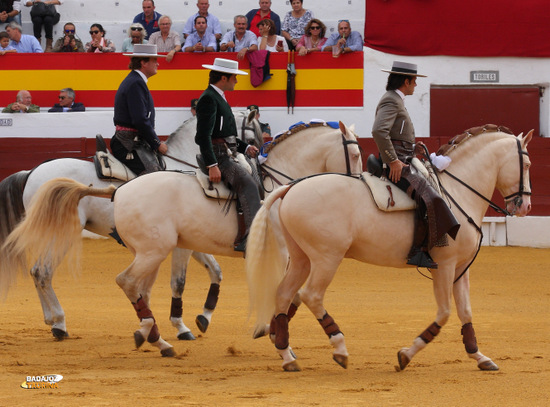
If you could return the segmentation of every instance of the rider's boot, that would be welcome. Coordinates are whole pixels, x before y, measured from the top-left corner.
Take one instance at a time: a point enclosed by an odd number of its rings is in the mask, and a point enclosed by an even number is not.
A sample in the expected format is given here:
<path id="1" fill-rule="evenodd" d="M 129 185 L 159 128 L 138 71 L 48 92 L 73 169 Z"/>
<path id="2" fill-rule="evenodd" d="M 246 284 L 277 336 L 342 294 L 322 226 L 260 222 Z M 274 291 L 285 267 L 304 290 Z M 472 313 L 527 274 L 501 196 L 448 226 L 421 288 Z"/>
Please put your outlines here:
<path id="1" fill-rule="evenodd" d="M 431 257 L 428 251 L 427 246 L 428 239 L 427 235 L 428 231 L 428 225 L 425 212 L 422 208 L 417 208 L 415 212 L 415 225 L 413 243 L 412 247 L 407 257 L 408 259 L 407 264 L 433 269 L 437 269 L 438 265 Z"/>

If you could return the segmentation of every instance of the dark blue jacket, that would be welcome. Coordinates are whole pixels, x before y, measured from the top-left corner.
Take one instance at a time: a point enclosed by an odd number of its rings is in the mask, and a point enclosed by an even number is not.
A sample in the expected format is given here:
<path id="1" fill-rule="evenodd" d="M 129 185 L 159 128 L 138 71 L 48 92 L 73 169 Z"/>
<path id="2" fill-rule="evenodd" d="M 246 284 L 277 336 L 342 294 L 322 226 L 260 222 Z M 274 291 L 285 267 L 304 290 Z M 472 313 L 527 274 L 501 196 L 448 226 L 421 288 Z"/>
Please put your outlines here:
<path id="1" fill-rule="evenodd" d="M 115 96 L 114 107 L 114 116 L 113 120 L 115 125 L 132 128 L 137 130 L 140 137 L 150 145 L 153 150 L 157 150 L 160 144 L 159 140 L 154 129 L 155 123 L 155 112 L 153 100 L 150 92 L 145 82 L 138 72 L 132 71 L 127 76 L 120 85 Z"/>
<path id="2" fill-rule="evenodd" d="M 84 112 L 85 110 L 85 106 L 81 103 L 73 102 L 73 103 L 69 109 L 68 112 Z M 53 107 L 48 110 L 48 112 L 64 112 L 63 108 L 60 104 L 56 103 Z"/>

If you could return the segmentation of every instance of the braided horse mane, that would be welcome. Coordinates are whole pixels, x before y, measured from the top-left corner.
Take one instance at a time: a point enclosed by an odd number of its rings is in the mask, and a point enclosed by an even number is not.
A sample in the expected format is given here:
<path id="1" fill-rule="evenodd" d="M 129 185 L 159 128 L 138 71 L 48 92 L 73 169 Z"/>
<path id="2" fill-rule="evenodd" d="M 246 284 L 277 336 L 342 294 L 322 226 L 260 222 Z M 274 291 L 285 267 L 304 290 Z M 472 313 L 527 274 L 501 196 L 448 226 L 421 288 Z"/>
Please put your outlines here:
<path id="1" fill-rule="evenodd" d="M 442 145 L 437 151 L 436 155 L 447 155 L 459 145 L 467 140 L 472 137 L 485 133 L 501 132 L 513 135 L 514 133 L 507 127 L 503 126 L 499 126 L 492 124 L 488 124 L 481 126 L 473 127 L 454 137 L 446 144 Z"/>
<path id="2" fill-rule="evenodd" d="M 268 154 L 274 147 L 282 142 L 289 137 L 297 133 L 310 128 L 323 127 L 332 128 L 323 122 L 312 122 L 307 124 L 303 123 L 293 127 L 276 137 L 270 142 L 263 145 L 262 152 L 264 154 Z"/>

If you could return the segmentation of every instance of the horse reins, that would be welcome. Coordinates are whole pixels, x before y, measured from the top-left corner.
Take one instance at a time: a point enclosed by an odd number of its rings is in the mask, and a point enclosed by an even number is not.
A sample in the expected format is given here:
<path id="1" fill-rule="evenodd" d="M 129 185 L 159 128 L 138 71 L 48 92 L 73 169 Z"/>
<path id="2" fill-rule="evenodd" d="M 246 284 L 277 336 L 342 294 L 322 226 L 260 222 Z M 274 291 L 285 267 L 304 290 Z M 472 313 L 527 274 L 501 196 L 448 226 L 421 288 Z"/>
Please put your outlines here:
<path id="1" fill-rule="evenodd" d="M 272 171 L 281 176 L 285 178 L 290 182 L 294 181 L 294 179 L 283 173 L 265 164 L 259 164 L 259 165 L 265 177 L 264 179 L 268 177 L 272 179 L 275 183 L 282 187 L 283 183 L 276 178 L 273 174 L 265 169 Z M 360 146 L 357 140 L 346 140 L 344 133 L 341 133 L 342 141 L 346 163 L 346 175 L 351 176 L 351 166 L 348 148 L 346 147 L 350 144 L 357 144 L 361 152 L 363 151 Z M 272 192 L 266 190 L 264 185 L 263 187 L 265 192 Z"/>

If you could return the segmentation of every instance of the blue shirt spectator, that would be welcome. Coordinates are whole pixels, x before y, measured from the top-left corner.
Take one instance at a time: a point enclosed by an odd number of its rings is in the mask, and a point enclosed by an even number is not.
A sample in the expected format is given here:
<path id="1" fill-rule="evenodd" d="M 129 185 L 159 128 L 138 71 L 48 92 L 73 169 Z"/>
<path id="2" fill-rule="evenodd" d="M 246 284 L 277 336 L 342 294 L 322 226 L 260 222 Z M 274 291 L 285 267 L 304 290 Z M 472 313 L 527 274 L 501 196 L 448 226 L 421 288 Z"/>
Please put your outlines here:
<path id="1" fill-rule="evenodd" d="M 221 40 L 222 34 L 221 25 L 217 17 L 208 12 L 209 4 L 209 0 L 198 0 L 197 5 L 199 11 L 193 15 L 188 18 L 184 27 L 183 32 L 183 36 L 185 39 L 189 35 L 196 31 L 194 26 L 196 17 L 201 16 L 205 17 L 207 20 L 207 32 L 215 35 L 217 40 Z"/>
<path id="2" fill-rule="evenodd" d="M 158 19 L 163 15 L 154 11 L 155 9 L 154 0 L 144 0 L 142 3 L 143 12 L 135 16 L 133 23 L 140 23 L 145 29 L 147 33 L 147 38 L 149 38 L 151 34 L 160 30 L 158 23 Z"/>
<path id="3" fill-rule="evenodd" d="M 10 38 L 10 46 L 17 50 L 18 53 L 43 53 L 41 46 L 37 39 L 33 36 L 24 34 L 22 34 L 22 28 L 18 23 L 12 22 L 5 28 Z"/>
<path id="4" fill-rule="evenodd" d="M 203 16 L 197 16 L 194 21 L 195 25 L 195 32 L 189 35 L 185 41 L 184 50 L 186 52 L 195 52 L 216 51 L 217 47 L 217 43 L 215 35 L 207 31 L 207 19 Z"/>
<path id="5" fill-rule="evenodd" d="M 340 20 L 338 24 L 338 32 L 331 35 L 325 44 L 323 51 L 331 51 L 333 46 L 339 46 L 342 48 L 342 52 L 362 51 L 363 47 L 363 41 L 361 36 L 359 32 L 355 31 L 351 31 L 350 24 L 348 20 Z"/>

